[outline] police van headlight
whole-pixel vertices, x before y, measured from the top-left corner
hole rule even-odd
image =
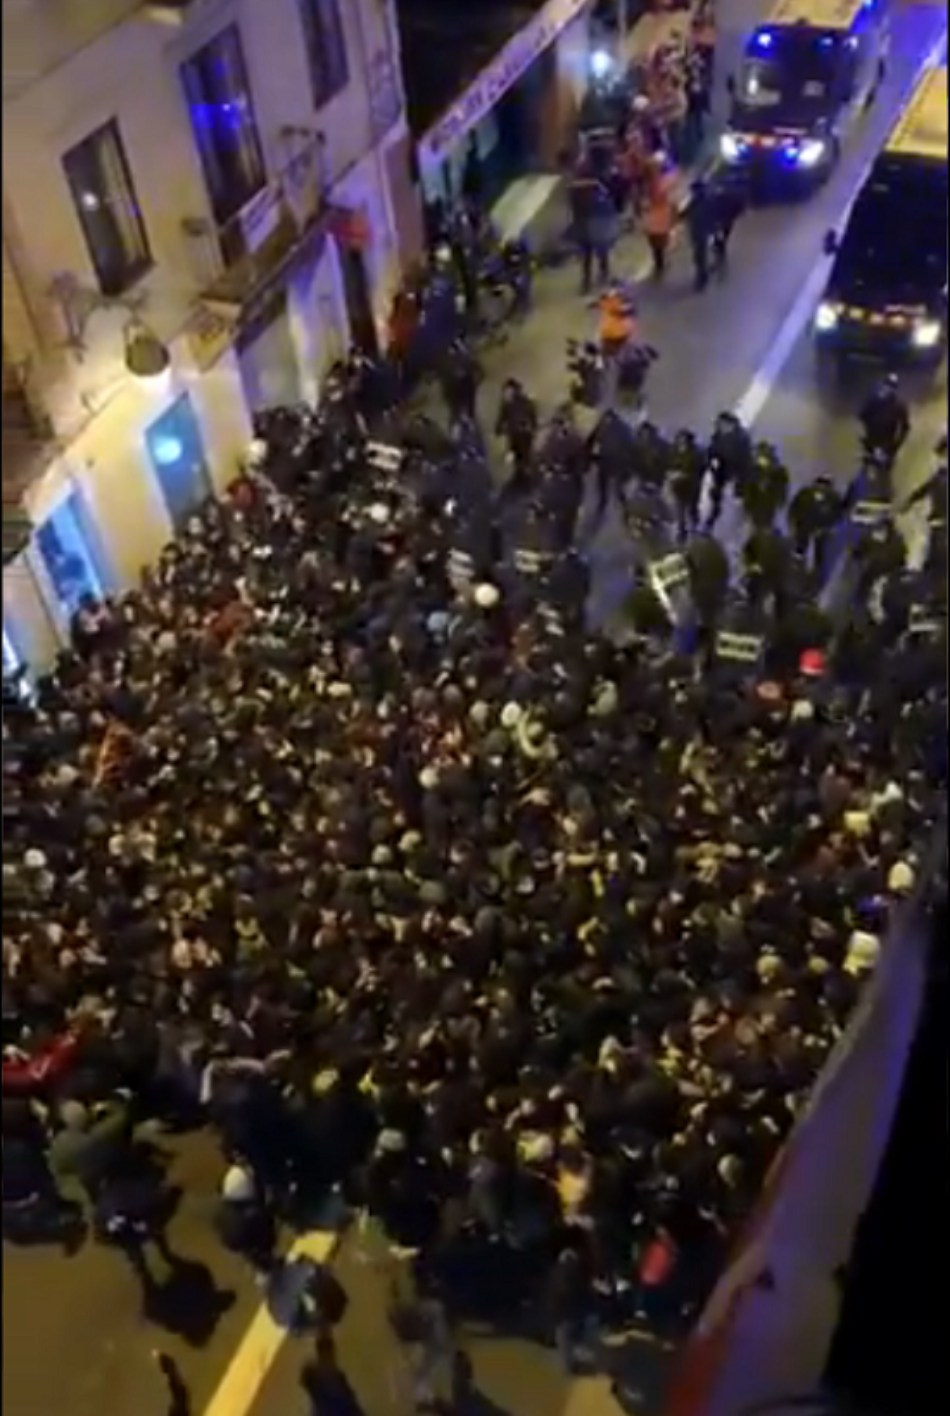
[[[720,154],[726,162],[734,162],[740,160],[744,154],[746,145],[736,134],[726,132],[721,135],[720,142]]]
[[[933,320],[925,320],[919,322],[914,326],[911,338],[913,346],[920,349],[930,349],[937,345],[941,336],[941,325],[939,321]]]
[[[824,301],[818,305],[815,317],[815,328],[819,333],[828,332],[835,328],[839,320],[839,313],[836,307],[828,302]]]
[[[796,160],[798,165],[808,168],[814,167],[822,160],[826,150],[826,142],[822,139],[809,139],[803,143],[797,152]]]

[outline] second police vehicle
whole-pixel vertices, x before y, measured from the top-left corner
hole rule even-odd
[[[730,78],[731,108],[728,126],[721,139],[720,156],[728,166],[746,172],[752,181],[777,189],[807,189],[825,179],[835,166],[850,118],[872,98],[883,75],[889,43],[888,0],[778,0],[767,22],[755,29],[747,41],[738,78]]]
[[[819,349],[840,358],[879,359],[894,362],[939,363],[947,342],[948,202],[948,88],[946,67],[931,68],[920,80],[907,107],[874,164],[853,205],[842,235],[829,231],[825,250],[835,257],[825,294],[816,312],[815,329]]]

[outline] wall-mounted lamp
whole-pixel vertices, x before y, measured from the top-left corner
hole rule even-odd
[[[126,368],[136,379],[149,380],[161,377],[169,369],[171,361],[169,350],[142,318],[141,311],[145,302],[144,297],[126,296],[109,296],[84,288],[70,272],[55,277],[49,288],[49,296],[59,306],[66,332],[65,344],[80,360],[87,349],[86,332],[90,319],[100,310],[125,310],[129,317],[124,327],[123,336]]]
[[[124,327],[125,364],[130,373],[140,380],[160,379],[170,367],[170,355],[166,346],[138,316],[134,315]]]

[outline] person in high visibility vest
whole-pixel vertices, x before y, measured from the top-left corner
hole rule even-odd
[[[606,358],[615,357],[628,345],[636,342],[638,327],[635,305],[627,293],[616,285],[606,292],[599,304],[599,338],[602,351]]]
[[[648,182],[642,213],[642,226],[650,248],[653,260],[653,276],[657,279],[662,278],[666,271],[668,250],[676,215],[674,206],[671,180],[660,157],[655,161],[653,171]]]

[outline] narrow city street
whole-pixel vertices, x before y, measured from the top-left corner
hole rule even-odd
[[[840,227],[851,200],[947,20],[942,6],[910,3],[896,8],[891,62],[880,93],[852,136],[832,180],[808,201],[754,210],[737,226],[728,280],[695,295],[687,252],[679,245],[664,284],[651,282],[643,240],[627,236],[616,254],[615,273],[638,284],[643,335],[660,353],[646,391],[649,416],[667,432],[686,425],[706,437],[718,412],[735,407],[754,423],[756,435],[776,442],[797,478],[827,471],[842,482],[853,475],[858,445],[855,411],[873,373],[856,377],[841,387],[828,384],[815,358],[809,323],[829,268],[821,243],[828,228]],[[207,1308],[209,1281],[222,1297],[206,1330],[171,1336],[144,1316],[135,1278],[120,1256],[91,1244],[69,1260],[53,1249],[4,1249],[3,1398],[8,1411],[22,1416],[166,1416],[167,1396],[151,1355],[157,1346],[177,1357],[193,1398],[193,1416],[304,1416],[307,1407],[298,1372],[310,1349],[303,1338],[283,1341],[256,1318],[262,1298],[245,1269],[226,1254],[210,1228],[221,1163],[209,1140],[201,1136],[174,1143],[173,1179],[183,1192],[170,1232],[172,1248],[193,1266],[179,1280]],[[386,1321],[391,1259],[379,1234],[348,1234],[335,1263],[351,1302],[342,1328],[341,1359],[367,1416],[407,1416],[412,1407],[405,1368]],[[533,314],[485,357],[482,416],[493,419],[504,379],[518,377],[548,415],[567,396],[567,338],[593,335],[597,319],[589,299],[579,295],[579,271],[571,264],[538,274]],[[553,1351],[531,1340],[474,1331],[465,1337],[487,1416],[618,1416],[607,1374],[567,1380]],[[945,367],[935,374],[907,378],[915,429],[900,469],[902,496],[930,471],[930,451],[946,424]],[[672,1357],[651,1340],[631,1332],[606,1357],[633,1374],[630,1413],[658,1416]],[[628,583],[631,550],[623,528],[608,520],[592,549],[594,614],[609,618]],[[721,0],[718,114],[722,116],[725,77],[736,67],[741,40],[764,10],[762,0]],[[247,1355],[252,1378],[214,1399],[238,1349]]]

